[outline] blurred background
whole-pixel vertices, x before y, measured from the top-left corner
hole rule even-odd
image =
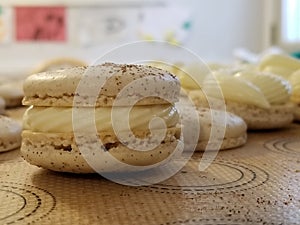
[[[87,63],[91,63],[98,57],[113,48],[126,43],[142,40],[161,40],[181,45],[195,52],[205,61],[226,63],[238,60],[253,61],[262,54],[269,51],[282,51],[297,55],[300,48],[300,0],[209,0],[112,0],[0,0],[0,76],[22,76],[30,74],[38,65],[48,60],[63,57],[72,57]]]

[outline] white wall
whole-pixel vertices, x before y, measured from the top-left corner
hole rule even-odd
[[[246,48],[254,52],[259,52],[268,47],[269,33],[265,26],[267,26],[268,14],[265,13],[266,1],[258,0],[190,0],[190,7],[193,11],[195,22],[193,27],[193,31],[188,41],[187,46],[192,49],[198,54],[208,60],[219,61],[227,61],[232,59],[233,55],[233,49],[241,47]],[[182,4],[183,1],[177,0],[177,3]]]
[[[170,4],[174,4],[183,5],[191,10],[191,14],[194,21],[192,25],[192,30],[186,41],[186,46],[205,60],[210,61],[231,61],[233,57],[233,50],[240,47],[243,47],[255,52],[259,52],[268,46],[269,32],[265,30],[266,24],[267,14],[264,14],[266,1],[258,0],[170,0]],[[91,47],[77,48],[73,45],[34,43],[15,43],[0,45],[0,75],[9,75],[11,76],[27,74],[33,66],[44,59],[60,56],[71,56],[81,58],[90,62],[97,57],[114,46],[114,44],[93,46]]]

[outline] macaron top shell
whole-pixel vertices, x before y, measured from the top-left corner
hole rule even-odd
[[[154,67],[141,65],[131,65],[108,63],[95,66],[83,67],[77,67],[54,71],[49,71],[32,75],[28,77],[24,83],[24,92],[25,96],[22,103],[26,105],[47,106],[73,106],[74,95],[78,99],[84,100],[91,97],[95,98],[95,93],[97,100],[95,106],[113,106],[115,98],[126,99],[131,96],[138,96],[143,100],[138,102],[137,105],[162,104],[177,102],[179,97],[180,87],[179,81],[175,76],[168,72]],[[128,105],[126,101],[121,104]],[[122,96],[119,95],[122,89]],[[146,95],[141,94],[146,93]]]

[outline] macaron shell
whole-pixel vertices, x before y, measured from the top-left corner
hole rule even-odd
[[[2,97],[5,101],[6,107],[11,108],[9,107],[14,107],[21,106],[22,104],[22,100],[24,96],[23,89],[23,81],[21,80],[18,80],[14,81],[5,81],[4,83],[0,84],[0,97]]]
[[[294,121],[300,122],[300,107],[298,104],[296,107],[295,105],[294,112]]]
[[[170,102],[176,102],[178,99],[180,88],[179,80],[173,75],[166,71],[149,66],[139,65],[122,65],[110,63],[107,63],[96,66],[84,67],[77,67],[55,71],[50,71],[29,76],[24,83],[24,89],[25,97],[22,103],[26,105],[49,106],[72,106],[75,93],[78,100],[75,104],[79,104],[90,98],[94,98],[95,93],[89,90],[98,90],[99,95],[95,106],[111,106],[120,91],[133,82],[138,80],[139,84],[134,85],[126,90],[124,94],[122,105],[128,105],[128,96],[141,96],[142,92],[149,91],[153,94],[150,96],[162,96]],[[138,103],[139,105],[156,104],[167,104],[166,100],[156,97],[149,97]],[[76,91],[80,82],[80,87],[84,86],[80,93]],[[103,87],[99,90],[99,83],[104,83]]]
[[[247,125],[249,130],[277,129],[282,128],[287,126],[292,122],[294,118],[293,114],[294,108],[294,104],[288,103],[281,105],[273,105],[268,109],[263,109],[252,105],[248,105],[235,102],[231,102],[227,101],[226,104],[227,111],[231,112],[239,116],[244,119]]]
[[[200,140],[208,140],[211,134],[211,127],[214,126],[221,129],[222,124],[226,123],[225,124],[226,126],[224,139],[227,138],[236,138],[242,136],[246,133],[247,129],[247,126],[243,119],[240,117],[228,112],[224,112],[224,113],[223,117],[222,114],[223,112],[216,110],[211,110],[207,108],[198,108],[199,116],[199,120],[201,128],[200,136]],[[216,118],[213,122],[212,114],[213,112],[216,116]],[[218,114],[220,115],[222,116],[218,116]]]
[[[128,148],[120,143],[107,143],[112,145],[106,152],[102,149],[93,148],[85,149],[84,144],[80,150],[76,143],[73,135],[67,134],[36,133],[28,131],[24,131],[22,135],[23,139],[22,143],[21,152],[22,157],[31,164],[47,169],[63,172],[84,173],[93,173],[95,172],[89,165],[81,153],[82,149],[92,157],[100,152],[104,156],[110,154],[119,161],[134,166],[141,166],[141,171],[144,166],[155,166],[167,158],[176,148],[180,140],[174,137],[164,142],[152,150],[146,151],[136,151]],[[110,172],[123,171],[124,169],[121,165],[116,165],[114,161],[106,160],[108,161],[100,161],[97,170],[104,172]],[[89,142],[89,135],[84,135],[84,141]]]
[[[248,129],[252,130],[271,129],[281,128],[286,126],[292,122],[293,118],[294,104],[290,103],[279,105],[271,105],[270,109],[265,109],[252,105],[232,101],[228,101],[223,102],[215,98],[208,98],[213,102],[215,107],[218,108],[218,107],[223,108],[222,104],[226,103],[226,110],[244,119],[247,125]],[[201,91],[194,91],[189,93],[189,95],[192,100],[197,107],[204,107],[208,108],[209,104]]]
[[[22,129],[18,122],[17,122],[10,118],[4,116],[0,116],[0,152],[2,152],[12,150],[18,148],[21,144],[21,133]]]
[[[1,96],[0,98],[0,115],[4,115],[5,113],[5,101]]]
[[[185,106],[180,110],[185,110],[185,112],[191,112],[186,115],[193,115],[190,110],[195,110],[198,115],[198,119],[200,128],[199,132],[198,143],[196,147],[196,151],[211,150],[209,151],[222,150],[237,147],[242,145],[246,143],[247,137],[247,126],[243,119],[231,113],[219,111],[220,110],[212,110],[208,108],[196,108]],[[190,139],[195,131],[191,129],[190,134],[184,135],[187,138],[184,141],[185,147],[187,151],[193,141]],[[192,124],[197,123],[197,119],[190,116],[186,116],[182,121],[186,120],[186,124]],[[214,132],[218,132],[218,135],[222,135],[224,131],[224,135],[222,139],[218,140],[214,137],[210,138],[212,130],[212,126],[214,126]],[[213,144],[217,146],[216,148],[206,149],[209,140]],[[213,119],[212,114],[216,115]],[[225,131],[223,126],[225,123]]]

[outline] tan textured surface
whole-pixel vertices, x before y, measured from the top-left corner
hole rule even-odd
[[[288,129],[271,132],[250,132],[247,144],[241,148],[219,152],[217,158],[206,171],[200,173],[197,169],[198,162],[201,157],[199,153],[195,154],[190,163],[172,178],[162,183],[143,187],[129,187],[116,184],[106,180],[97,175],[74,175],[50,172],[30,165],[20,158],[18,150],[0,154],[0,224],[25,224],[29,223],[42,224],[162,224],[271,224],[300,224],[300,194],[299,190],[300,172],[300,124],[293,124]]]

